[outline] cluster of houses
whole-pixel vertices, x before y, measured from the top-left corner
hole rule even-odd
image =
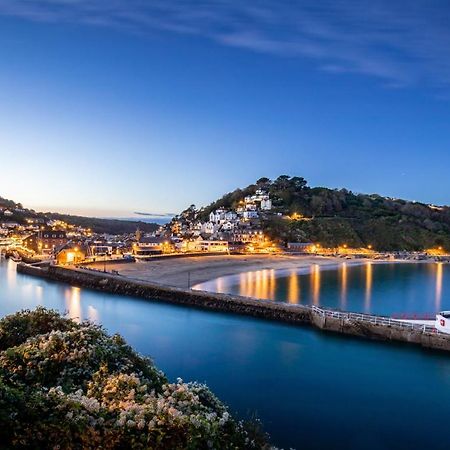
[[[261,226],[261,217],[272,210],[272,202],[268,193],[258,188],[254,195],[247,196],[233,209],[220,208],[210,212],[208,220],[204,221],[200,220],[196,212],[188,218],[181,216],[172,221],[169,227],[171,238],[177,251],[186,252],[226,252],[245,252],[268,251],[274,249],[263,232]]]
[[[268,214],[272,214],[272,202],[268,193],[258,188],[255,193],[242,199],[235,208],[230,209],[220,208],[210,213],[206,220],[200,220],[198,212],[194,209],[189,210],[186,216],[179,216],[155,232],[145,234],[138,230],[134,233],[122,235],[93,234],[90,229],[74,226],[58,220],[45,221],[40,218],[29,218],[19,224],[10,220],[16,213],[7,209],[0,210],[0,250],[3,245],[14,249],[23,257],[55,260],[59,264],[76,264],[85,261],[100,261],[113,258],[133,258],[137,260],[144,260],[159,254],[177,253],[265,253],[278,250],[264,234],[261,225],[261,220]]]

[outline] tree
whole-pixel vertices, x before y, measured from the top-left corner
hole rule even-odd
[[[291,185],[297,190],[300,190],[306,187],[307,186],[307,182],[303,177],[299,177],[295,176],[296,177],[292,177],[290,180]]]
[[[266,188],[270,185],[271,181],[269,178],[265,177],[260,177],[256,182],[257,186],[261,188]]]
[[[284,190],[288,188],[289,186],[290,176],[286,175],[280,175],[273,183],[275,188],[279,190]]]

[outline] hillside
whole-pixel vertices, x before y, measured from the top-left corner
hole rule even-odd
[[[328,247],[333,247],[345,244],[354,247],[364,247],[370,245],[379,250],[420,250],[440,246],[450,252],[450,210],[448,206],[440,207],[399,199],[388,198],[375,194],[357,194],[345,189],[331,189],[323,187],[309,187],[304,178],[283,175],[272,181],[266,178],[260,178],[256,183],[229,193],[199,212],[202,218],[206,218],[209,213],[218,208],[236,208],[239,202],[247,195],[254,194],[257,188],[266,190],[270,194],[273,204],[272,212],[261,215],[261,225],[267,234],[280,241],[312,241]],[[285,216],[296,217],[291,220]]]
[[[7,208],[14,214],[6,219],[10,221],[14,221],[20,224],[25,224],[27,219],[40,219],[44,221],[53,220],[61,220],[72,225],[79,226],[86,228],[91,228],[96,233],[122,234],[135,232],[137,228],[145,232],[152,232],[159,228],[159,225],[155,223],[148,223],[141,221],[132,221],[116,219],[107,219],[72,215],[49,212],[37,212],[31,209],[27,209],[23,208],[22,204],[0,197],[0,208]],[[0,220],[3,218],[0,214]]]

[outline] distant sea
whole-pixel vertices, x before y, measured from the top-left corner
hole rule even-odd
[[[162,217],[157,217],[141,216],[138,216],[134,217],[104,217],[110,219],[114,219],[128,221],[138,221],[146,223],[156,223],[160,225],[163,225],[169,222],[173,218],[168,216]]]

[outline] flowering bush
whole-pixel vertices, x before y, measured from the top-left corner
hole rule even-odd
[[[79,324],[43,308],[32,311],[23,311],[0,320],[0,448],[7,448],[72,449],[256,449],[269,448],[265,437],[256,426],[249,426],[232,418],[223,404],[201,383],[185,383],[180,379],[171,384],[149,359],[139,355],[118,335],[110,336],[100,327],[87,322]]]

